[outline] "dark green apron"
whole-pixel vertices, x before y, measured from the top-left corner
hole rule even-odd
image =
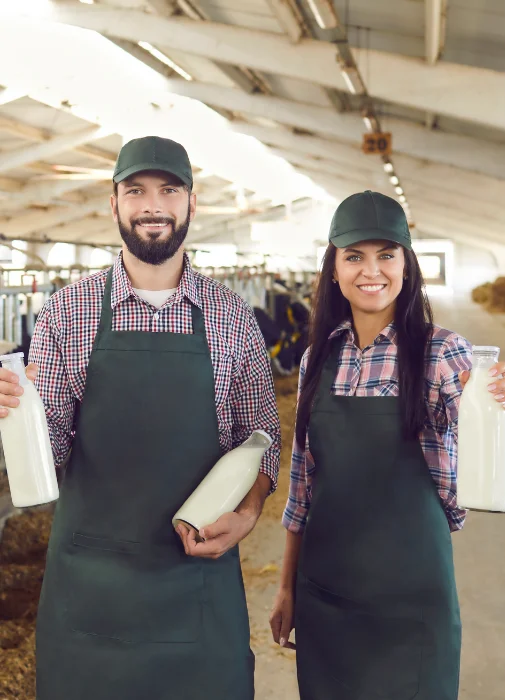
[[[216,561],[187,557],[170,521],[174,514],[221,455],[215,403],[214,374],[201,310],[192,305],[193,335],[158,332],[112,332],[111,271],[107,279],[100,323],[88,366],[85,396],[78,419],[72,455],[62,485],[51,534],[37,625],[37,700],[252,700],[254,696],[254,657],[249,647],[249,624],[237,547]]]
[[[316,468],[308,520],[303,538],[297,584],[296,617],[297,666],[301,700],[456,700],[458,695],[461,629],[450,532],[442,504],[418,441],[406,441],[402,436],[400,405],[396,397],[343,397],[330,394],[340,356],[340,345],[337,339],[323,371],[309,426],[309,441]]]

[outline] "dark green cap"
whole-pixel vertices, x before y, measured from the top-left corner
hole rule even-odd
[[[412,249],[411,238],[407,219],[403,209],[399,203],[392,198],[379,193],[368,190],[350,196],[341,203],[334,214],[330,227],[329,239],[336,248],[344,248],[359,242],[369,240],[386,240],[395,242],[410,250]]]
[[[180,144],[172,140],[155,136],[150,136],[131,140],[123,146],[118,156],[112,180],[117,184],[135,173],[148,170],[157,170],[169,173],[177,177],[186,185],[192,189],[193,183],[192,170],[188,155],[184,147]]]

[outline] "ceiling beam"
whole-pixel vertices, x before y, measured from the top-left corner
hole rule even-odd
[[[5,17],[24,15],[33,19],[35,11],[38,18],[85,28],[130,41],[144,40],[156,44],[223,62],[292,77],[344,91],[349,90],[337,64],[337,48],[330,42],[303,38],[297,45],[287,36],[216,23],[176,17],[162,17],[133,10],[122,10],[100,5],[87,5],[79,3],[57,3],[49,1],[35,10],[14,9],[8,4],[0,8],[0,16],[4,17],[2,24],[2,43],[9,42],[9,21],[5,21]],[[397,54],[353,49],[357,64],[368,64],[373,78],[370,85],[371,97],[406,105],[427,112],[441,114],[498,128],[505,129],[505,73],[474,67],[445,63],[440,63],[435,67],[427,65],[425,61]],[[479,90],[479,99],[469,100],[468,95],[474,94],[476,85]]]
[[[86,215],[81,218],[69,222],[65,222],[53,227],[46,228],[44,232],[49,239],[70,242],[84,242],[92,237],[95,242],[102,236],[106,236],[108,243],[120,243],[121,240],[117,225],[113,221],[111,215],[108,219],[91,215]]]
[[[363,167],[363,164],[357,165],[346,164],[340,161],[323,159],[320,155],[316,157],[280,148],[270,147],[271,153],[290,162],[293,166],[305,169],[317,171],[324,175],[346,178],[351,173],[362,179],[366,178],[370,184],[379,175],[386,184],[387,180],[386,175],[382,169],[378,167],[376,161],[370,162],[368,167]]]
[[[110,152],[94,146],[90,145],[85,145],[74,148],[76,152],[86,156],[87,157],[93,159],[110,166],[114,166],[116,162],[117,158],[117,153]]]
[[[57,136],[45,129],[22,123],[15,119],[0,114],[0,131],[4,131],[19,137],[38,142],[46,141]],[[114,165],[116,160],[116,154],[108,152],[91,145],[76,146],[73,150],[93,159],[106,163],[109,165]],[[108,131],[106,133],[110,134],[112,132]]]
[[[22,138],[35,141],[44,141],[50,138],[51,134],[45,129],[44,129],[20,122],[14,118],[4,115],[0,115],[0,130]]]
[[[30,45],[38,58],[35,62],[18,47],[15,56],[9,49],[16,50],[17,42],[2,43],[5,22],[0,22],[0,83],[24,87],[31,98],[54,108],[69,111],[77,118],[100,125],[131,138],[151,133],[175,139],[185,144],[193,165],[277,202],[296,199],[303,193],[324,198],[324,193],[299,178],[283,163],[273,158],[257,145],[233,132],[228,122],[204,105],[168,93],[165,88],[165,79],[97,33],[70,30],[55,23],[17,21],[17,30],[11,25],[10,34]],[[68,71],[61,72],[61,55],[72,55],[73,59]],[[89,55],[101,54],[102,63],[89,61]],[[132,109],[132,83],[135,87],[134,109]],[[47,45],[53,45],[54,51],[46,51]],[[106,63],[108,71],[102,70]]]
[[[395,159],[409,197],[407,186],[409,182],[435,183],[441,191],[445,189],[461,193],[471,201],[481,201],[491,205],[498,205],[505,200],[505,180],[480,174],[402,154],[396,154]],[[350,174],[356,168],[383,175],[382,163],[378,157],[365,155],[358,148],[319,137],[296,135],[283,128],[271,128],[254,125],[243,122],[236,122],[233,127],[260,140],[264,143],[282,149],[314,158],[320,158],[327,161],[334,161],[341,166],[346,165]]]
[[[296,43],[304,36],[304,30],[303,23],[300,16],[297,13],[289,0],[267,0],[268,5],[278,20],[280,25],[288,35],[292,42]]]
[[[8,170],[24,166],[32,162],[53,156],[56,154],[75,148],[92,140],[101,138],[110,135],[110,131],[98,126],[90,126],[68,134],[57,136],[38,144],[0,154],[0,172],[4,172]]]
[[[479,247],[479,245],[485,241],[491,243],[503,245],[505,238],[505,227],[497,227],[484,220],[480,223],[476,220],[469,220],[468,217],[461,216],[457,213],[449,212],[446,208],[424,202],[419,208],[419,200],[416,209],[419,215],[416,218],[416,226],[421,232],[430,223],[437,222],[445,237],[450,238],[459,233],[465,234],[475,247]]]
[[[361,145],[364,128],[360,115],[345,113],[336,114],[334,109],[271,96],[246,94],[236,89],[176,79],[167,79],[168,91],[233,111],[264,118],[320,134],[325,134],[352,144]],[[423,126],[393,118],[387,118],[383,122],[392,133],[394,151],[408,154],[424,159],[505,178],[505,145],[472,138],[467,136],[436,131],[427,131]]]
[[[60,224],[80,219],[89,214],[106,211],[109,206],[106,196],[101,195],[90,199],[82,204],[65,207],[56,207],[43,213],[39,210],[29,211],[23,214],[10,218],[0,218],[0,234],[12,237],[17,237],[21,238],[36,235],[43,236],[46,230],[54,227]]]
[[[22,209],[31,205],[48,203],[52,200],[74,191],[82,189],[90,185],[97,185],[96,180],[78,181],[59,180],[57,181],[45,181],[29,183],[19,191],[10,194],[7,204],[10,209]]]

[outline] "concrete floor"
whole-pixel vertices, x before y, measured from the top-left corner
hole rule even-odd
[[[505,693],[505,515],[496,515],[471,513],[463,531],[453,536],[457,578],[461,604],[464,633],[461,682],[459,700],[504,700]],[[257,656],[256,691],[257,700],[297,700],[298,696],[295,674],[294,653],[281,650],[272,643],[268,625],[268,615],[275,592],[278,574],[270,573],[259,579],[248,579],[247,589],[253,638],[252,644]],[[469,301],[452,299],[434,299],[436,322],[465,336],[474,344],[492,344],[502,347],[505,360],[505,316],[491,316]],[[247,565],[258,571],[266,565],[274,569],[281,564],[285,533],[277,521],[264,517],[241,549]],[[278,494],[285,499],[285,494]]]

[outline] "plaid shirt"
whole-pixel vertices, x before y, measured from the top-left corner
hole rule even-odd
[[[280,446],[280,428],[271,369],[263,338],[251,309],[239,296],[221,284],[194,271],[186,257],[182,277],[176,292],[159,310],[136,295],[125,270],[120,253],[114,264],[111,297],[113,313],[112,330],[125,331],[192,333],[191,303],[203,310],[215,381],[215,398],[221,447],[224,453],[240,444],[256,429],[264,429],[272,438],[274,442],[263,458],[261,470],[269,476],[275,489],[279,468]],[[30,349],[30,360],[40,367],[36,385],[45,406],[52,446],[56,464],[61,464],[69,452],[75,432],[74,422],[76,402],[81,402],[85,393],[86,373],[92,347],[99,323],[108,269],[64,288],[50,298],[38,317]]]
[[[456,507],[457,434],[458,411],[461,388],[458,378],[459,371],[471,369],[471,345],[467,340],[452,332],[435,325],[426,380],[426,404],[428,417],[420,436],[420,442],[429,468],[442,500],[451,531],[461,529],[467,512]],[[356,345],[351,323],[346,320],[330,336],[344,335],[338,369],[332,388],[333,395],[354,396],[399,396],[399,389],[396,336],[394,324],[387,326],[377,337],[372,345],[360,351]],[[307,437],[305,450],[300,449],[294,439],[289,497],[283,517],[283,525],[292,532],[299,533],[304,529],[311,501],[312,485],[316,469]],[[304,377],[307,361],[307,351],[300,366],[300,386]]]

